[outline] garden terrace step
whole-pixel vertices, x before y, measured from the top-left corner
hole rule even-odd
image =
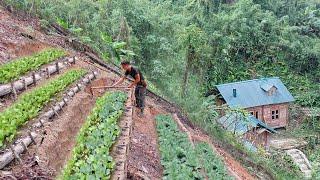
[[[80,83],[76,83],[78,84],[74,87],[69,89],[64,95],[64,96],[61,101],[55,104],[52,108],[42,115],[40,117],[38,122],[33,125],[33,127],[37,128],[41,127],[46,123],[50,121],[56,114],[58,112],[62,110],[64,106],[68,105],[69,100],[70,102],[75,95],[75,94],[79,92],[88,84],[94,79],[95,79],[98,74],[97,72],[93,72],[89,74],[88,74],[82,79]]]
[[[74,87],[70,88],[62,99],[64,99],[60,102],[56,103],[56,105],[52,106],[52,109],[40,116],[39,120],[33,126],[33,128],[38,128],[43,127],[43,125],[49,121],[52,117],[56,115],[57,112],[62,111],[62,108],[66,106],[69,101],[74,97],[76,93],[80,92],[83,88],[95,78],[98,74],[97,72],[92,72],[92,73],[85,75],[85,77]],[[15,155],[10,148],[4,151],[4,153],[0,154],[0,169],[2,169],[15,159],[19,157],[19,155],[26,151],[28,146],[39,136],[35,129],[32,132],[24,137],[18,139],[12,146],[15,153]]]
[[[14,146],[12,146],[12,149],[8,150],[4,153],[0,155],[0,169],[2,169],[6,166],[16,158],[19,158],[19,155],[26,151],[28,146],[33,142],[36,137],[38,137],[38,134],[34,132],[31,132],[29,135],[23,138],[19,139],[18,143]]]
[[[116,162],[109,152],[115,145],[117,137],[120,135],[121,131],[118,122],[121,118],[125,107],[125,103],[128,95],[123,92],[117,91],[115,92],[108,92],[97,100],[95,106],[82,127],[79,133],[78,133],[76,145],[73,150],[72,156],[65,167],[64,170],[61,174],[61,179],[78,179],[82,178],[89,179],[110,179],[111,174],[115,167]]]
[[[123,180],[127,179],[127,156],[130,146],[129,148],[130,142],[130,137],[132,129],[133,104],[132,99],[132,97],[133,93],[131,89],[128,93],[128,99],[126,103],[126,108],[123,116],[118,124],[120,126],[121,132],[120,136],[118,137],[117,141],[112,149],[112,155],[116,163],[116,167],[113,173],[112,174],[111,179],[118,180]]]
[[[61,61],[48,66],[47,67],[42,69],[37,72],[31,74],[20,78],[20,80],[6,84],[0,85],[0,97],[13,93],[16,95],[16,92],[26,90],[29,85],[36,84],[38,80],[39,81],[45,79],[49,77],[53,74],[58,72],[58,73],[62,70],[66,68],[70,65],[75,64],[77,57],[72,57],[74,58],[65,58]]]
[[[31,72],[40,69],[41,66],[49,63],[65,56],[66,56],[66,52],[64,50],[60,49],[53,48],[49,48],[42,51],[31,56],[24,57],[17,59],[16,59],[5,64],[0,66],[0,83],[7,83],[17,79],[22,76],[29,72]]]

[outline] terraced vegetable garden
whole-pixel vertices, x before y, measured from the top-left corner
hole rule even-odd
[[[115,92],[111,93],[107,93],[102,97],[98,99],[95,107],[92,111],[85,124],[82,128],[77,138],[77,143],[75,148],[74,148],[72,157],[65,169],[61,178],[62,179],[110,179],[111,173],[115,165],[113,159],[109,153],[111,147],[120,133],[120,129],[117,124],[124,110],[124,104],[127,98],[126,94],[122,92]]]
[[[69,85],[80,78],[81,76],[85,74],[85,70],[72,70],[65,73],[56,79],[50,81],[46,84],[27,93],[22,95],[18,100],[4,111],[0,113],[0,147],[2,147],[5,140],[11,141],[17,133],[17,129],[27,121],[37,116],[41,109],[49,102],[52,97],[63,90]]]
[[[111,90],[110,86],[119,78],[117,68],[111,65],[106,64],[97,57],[92,57],[89,53],[76,50],[60,36],[56,39],[51,36],[47,42],[40,42],[51,47],[61,46],[70,48],[68,52],[57,48],[51,48],[39,51],[33,55],[12,60],[8,59],[0,67],[0,83],[5,92],[0,97],[0,179],[118,179],[179,179],[183,180],[192,179],[231,179],[228,174],[222,161],[216,154],[210,141],[191,140],[185,130],[181,130],[181,124],[177,125],[175,117],[178,108],[170,103],[165,104],[166,100],[156,95],[147,94],[145,115],[141,117],[137,115],[133,104],[132,89],[117,87],[120,91]],[[30,78],[34,81],[26,85]],[[23,88],[16,88],[17,84]],[[18,39],[16,34],[11,35]],[[127,81],[124,87],[131,82]],[[66,54],[69,58],[63,58]],[[36,45],[37,37],[34,41]],[[44,37],[40,39],[46,41]]]
[[[37,70],[38,69],[43,65],[51,62],[66,55],[66,53],[64,50],[51,48],[35,54],[32,56],[25,57],[18,59],[12,61],[1,66],[0,69],[0,84],[3,83],[7,83],[13,80],[17,79],[21,76],[33,70]]]
[[[157,129],[159,137],[160,150],[161,154],[161,162],[164,167],[164,175],[163,179],[179,179],[183,180],[188,179],[203,179],[207,178],[212,179],[230,179],[227,175],[227,173],[221,159],[216,156],[211,149],[208,144],[204,143],[196,144],[194,148],[187,136],[187,134],[180,131],[177,125],[171,117],[167,115],[159,115],[156,119],[157,125]]]

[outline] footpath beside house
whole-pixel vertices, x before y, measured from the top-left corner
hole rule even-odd
[[[289,118],[289,103],[295,101],[293,97],[278,77],[269,78],[257,79],[245,81],[216,85],[217,91],[217,101],[218,105],[222,105],[227,104],[228,107],[233,108],[242,108],[246,110],[253,116],[257,119],[260,120],[268,126],[272,128],[283,128],[287,127]]]

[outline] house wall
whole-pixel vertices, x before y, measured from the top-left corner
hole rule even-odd
[[[288,119],[289,115],[288,112],[288,108],[289,104],[288,103],[284,103],[282,104],[278,104],[261,106],[257,107],[249,108],[245,109],[250,112],[254,112],[254,115],[255,117],[255,113],[258,112],[258,119],[262,120],[269,126],[273,128],[275,128],[286,127],[288,123]],[[279,112],[279,118],[277,119],[272,119],[272,111],[276,111],[277,109]]]
[[[260,107],[254,107],[245,109],[249,112],[253,112],[254,113],[253,116],[256,117],[256,113],[258,113],[258,117],[257,118],[261,120],[263,120],[263,112],[262,114],[263,110],[263,106],[258,106]]]

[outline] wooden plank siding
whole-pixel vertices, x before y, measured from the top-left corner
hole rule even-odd
[[[244,138],[252,143],[257,147],[264,147],[264,148],[268,147],[269,143],[269,132],[267,131],[261,132],[263,133],[257,133],[253,128],[252,130],[247,132],[244,136]]]

